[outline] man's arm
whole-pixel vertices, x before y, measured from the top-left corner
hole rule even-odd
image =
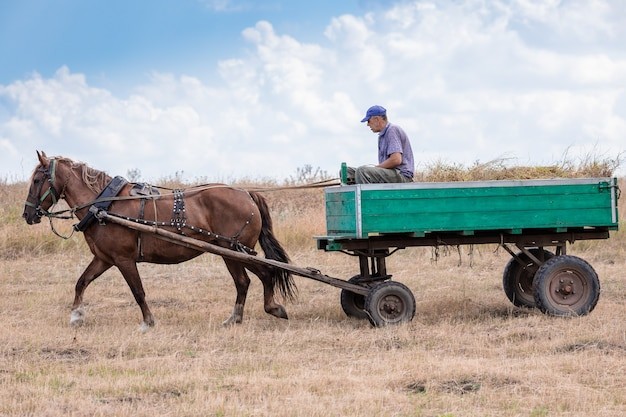
[[[385,160],[380,164],[376,166],[388,169],[393,169],[399,166],[402,162],[402,153],[398,152],[396,152],[389,155],[389,157]]]

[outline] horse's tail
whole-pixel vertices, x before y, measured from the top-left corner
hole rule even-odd
[[[264,197],[256,192],[250,192],[251,197],[258,207],[261,215],[262,227],[259,238],[259,242],[265,254],[265,258],[287,263],[291,262],[285,250],[275,236],[273,232],[273,225],[268,206]],[[273,267],[269,267],[272,271],[272,280],[274,288],[278,288],[282,296],[286,299],[292,301],[296,298],[297,290],[294,280],[290,272],[283,269]]]

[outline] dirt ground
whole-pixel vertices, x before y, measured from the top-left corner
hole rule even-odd
[[[408,249],[389,258],[389,270],[415,293],[418,313],[410,324],[376,329],[364,321],[346,318],[339,304],[339,290],[297,277],[300,301],[286,305],[291,320],[280,320],[263,313],[261,284],[253,280],[242,326],[223,328],[220,323],[230,315],[235,289],[219,257],[205,256],[178,266],[141,265],[146,292],[158,325],[146,334],[139,331],[141,314],[119,272],[111,270],[91,285],[86,294],[87,321],[82,328],[69,327],[69,314],[75,280],[89,260],[87,252],[2,261],[0,324],[0,415],[7,416],[166,416],[266,416],[373,416],[617,416],[626,412],[626,346],[624,261],[603,260],[601,245],[579,254],[593,264],[602,282],[602,294],[597,308],[586,317],[556,318],[510,305],[501,288],[501,274],[509,255],[490,245],[437,258],[427,249]],[[317,267],[329,275],[348,277],[355,273],[356,260],[341,254],[327,254],[310,249],[292,254],[294,264]]]

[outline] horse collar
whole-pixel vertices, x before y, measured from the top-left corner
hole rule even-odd
[[[114,177],[100,193],[94,201],[91,207],[95,206],[97,210],[107,210],[110,206],[112,202],[112,198],[116,197],[122,189],[128,182],[121,176]],[[89,226],[95,222],[96,218],[91,209],[89,211],[81,221],[73,226],[75,231],[84,232]]]

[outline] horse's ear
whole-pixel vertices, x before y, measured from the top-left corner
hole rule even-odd
[[[49,164],[49,160],[45,153],[46,152],[40,151],[42,152],[37,151],[37,155],[41,165],[46,166]]]

